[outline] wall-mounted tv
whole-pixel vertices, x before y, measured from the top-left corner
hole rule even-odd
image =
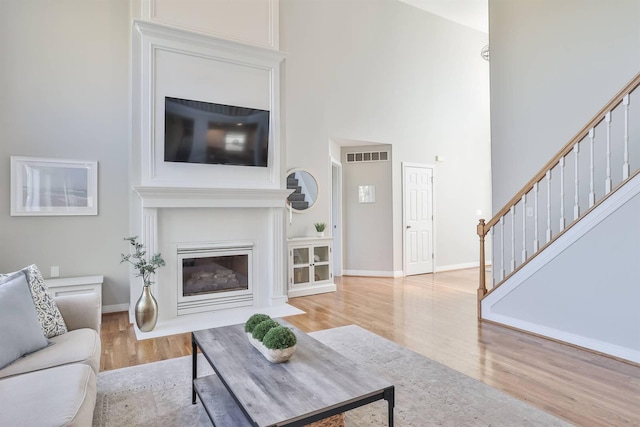
[[[189,100],[169,97],[165,97],[165,123],[164,156],[165,162],[178,162],[267,167],[270,113],[266,110]]]

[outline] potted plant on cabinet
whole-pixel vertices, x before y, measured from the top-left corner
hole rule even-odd
[[[314,226],[316,230],[318,237],[322,237],[324,236],[324,232],[326,225],[326,224],[321,222],[319,223],[314,223]]]

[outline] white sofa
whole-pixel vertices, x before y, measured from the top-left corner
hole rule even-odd
[[[78,295],[55,297],[55,302],[67,326],[68,332],[48,339],[54,344],[24,356],[0,370],[0,426],[91,426],[96,399],[96,386],[101,354],[100,327],[101,306],[97,294]]]

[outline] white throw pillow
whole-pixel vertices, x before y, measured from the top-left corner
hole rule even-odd
[[[48,291],[43,278],[37,266],[33,264],[21,270],[26,276],[33,301],[41,327],[45,337],[49,338],[63,334],[68,331],[64,320],[55,302]],[[0,279],[17,273],[17,272],[1,275]]]
[[[48,341],[43,334],[30,293],[26,275],[21,271],[0,280],[0,327],[0,370],[24,355],[48,346]]]

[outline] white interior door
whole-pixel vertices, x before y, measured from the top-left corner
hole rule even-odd
[[[434,254],[433,179],[433,167],[403,164],[404,202],[404,265],[405,275],[413,275],[434,272]]]

